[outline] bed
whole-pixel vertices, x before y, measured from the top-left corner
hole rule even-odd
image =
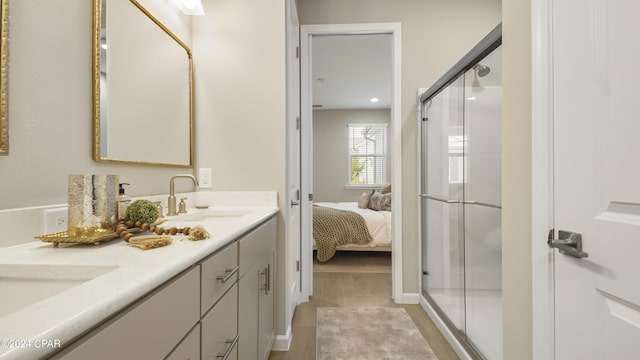
[[[369,243],[348,243],[341,245],[335,246],[335,250],[362,251],[391,251],[391,211],[378,211],[365,208],[359,208],[357,202],[340,202],[336,203],[330,202],[318,202],[314,204],[314,208],[319,207],[338,210],[349,211],[358,214],[364,219],[364,223],[371,239]],[[315,237],[314,239],[314,249],[318,249]],[[327,261],[328,259],[322,259],[318,256],[319,261]],[[316,211],[314,211],[314,217],[316,216]],[[314,226],[314,232],[317,230]],[[317,220],[314,218],[314,222]],[[325,258],[328,256],[324,255]]]

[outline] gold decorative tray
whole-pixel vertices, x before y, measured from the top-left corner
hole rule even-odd
[[[119,237],[114,231],[108,230],[103,230],[103,231],[92,235],[72,236],[66,231],[44,235],[36,236],[34,237],[44,242],[53,243],[54,247],[57,247],[59,243],[93,244],[98,245],[102,242],[110,241]],[[140,228],[132,228],[127,231],[134,233],[139,232]]]
[[[92,235],[74,236],[69,235],[67,231],[38,236],[34,237],[44,242],[48,242],[53,243],[54,247],[57,247],[59,243],[72,243],[91,244],[98,245],[102,242],[112,240],[119,237],[116,233],[112,231],[107,231],[98,233]]]

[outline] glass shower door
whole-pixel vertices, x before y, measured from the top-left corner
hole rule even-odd
[[[483,59],[465,74],[464,109],[464,134],[466,141],[465,156],[466,162],[464,188],[464,228],[465,250],[464,260],[465,288],[465,334],[470,342],[488,359],[502,359],[502,303],[501,204],[501,101],[502,93],[500,69],[501,55],[501,46]]]
[[[453,333],[473,356],[483,359],[502,360],[502,287],[501,196],[501,99],[502,95],[501,72],[501,47],[498,46],[442,90],[423,102],[422,112],[426,117],[421,123],[421,204],[423,291],[425,297]]]
[[[422,122],[421,130],[423,134],[422,149],[423,167],[421,197],[422,215],[427,218],[422,222],[423,232],[426,236],[426,243],[423,250],[423,261],[428,267],[423,266],[423,287],[454,327],[461,330],[465,329],[464,304],[464,242],[462,230],[463,218],[462,208],[463,184],[463,154],[465,141],[463,131],[463,112],[460,106],[464,90],[463,78],[459,78],[433,98],[428,106],[428,119]]]

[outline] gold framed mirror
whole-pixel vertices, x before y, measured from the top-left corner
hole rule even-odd
[[[187,45],[136,0],[94,0],[93,35],[93,121],[93,155],[95,161],[180,167],[193,167],[194,148],[193,101],[193,70],[192,53]]]
[[[8,20],[9,16],[8,12],[9,8],[9,0],[0,0],[0,27],[1,25],[0,34],[0,155],[9,155],[8,107]]]

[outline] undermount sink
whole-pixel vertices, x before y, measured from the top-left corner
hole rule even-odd
[[[176,220],[191,222],[209,222],[226,221],[239,218],[244,216],[250,213],[252,211],[249,209],[212,209],[210,210],[205,210],[197,213],[180,215]]]
[[[90,266],[68,265],[37,265],[15,264],[0,264],[0,301],[0,317],[4,316],[31,305],[114,270],[118,266]]]

